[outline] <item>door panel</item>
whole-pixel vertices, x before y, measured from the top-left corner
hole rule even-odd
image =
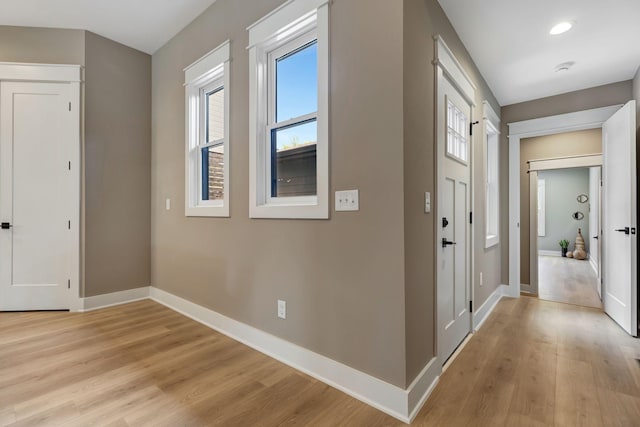
[[[72,243],[69,222],[75,205],[73,201],[73,184],[69,166],[71,138],[69,132],[73,124],[72,115],[69,111],[70,85],[61,83],[26,83],[2,82],[0,88],[0,221],[11,223],[12,228],[0,230],[0,310],[24,310],[69,309],[69,285],[72,274],[73,261],[70,257]]]
[[[604,308],[606,313],[631,335],[637,335],[637,271],[636,250],[637,246],[636,221],[636,165],[635,128],[635,101],[630,101],[607,121],[603,126],[603,168],[602,239]]]
[[[438,165],[438,207],[437,266],[438,355],[443,363],[448,359],[458,346],[471,331],[470,292],[470,274],[471,260],[470,235],[471,227],[469,221],[471,194],[471,183],[470,164],[472,151],[469,130],[471,119],[471,106],[439,69],[438,74],[438,138],[437,143]]]

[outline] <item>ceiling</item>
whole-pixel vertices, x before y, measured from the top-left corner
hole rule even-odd
[[[212,4],[216,0],[0,0],[0,25],[80,29],[87,30],[147,53],[152,54],[167,42]]]
[[[438,0],[500,104],[505,105],[631,79],[640,65],[640,0],[539,0],[531,1],[517,0]],[[549,34],[550,28],[562,21],[574,21],[574,26],[569,32],[554,36]],[[569,71],[555,72],[555,66],[567,62],[576,62]]]

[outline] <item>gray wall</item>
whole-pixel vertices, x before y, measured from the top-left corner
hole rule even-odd
[[[264,220],[248,218],[249,182],[249,87],[248,34],[245,28],[281,4],[284,0],[218,0],[153,56],[152,89],[152,285],[177,295],[404,388],[405,384],[405,323],[403,211],[403,95],[402,91],[403,3],[383,0],[335,0],[330,6],[330,190],[360,189],[360,212],[332,212],[330,220]],[[184,214],[184,68],[227,39],[231,39],[230,92],[230,218],[187,218]],[[279,320],[276,315],[276,299],[287,300],[287,320]],[[165,198],[172,198],[172,210],[165,210]]]
[[[82,209],[84,226],[82,235],[83,279],[82,296],[90,296],[150,285],[150,267],[150,73],[150,56],[85,31],[73,30],[0,26],[0,61],[9,62],[74,64],[85,66],[83,147],[82,152],[84,163]]]
[[[546,205],[546,232],[544,237],[538,237],[538,250],[560,251],[559,241],[565,239],[570,242],[569,251],[573,251],[578,230],[581,228],[585,243],[587,252],[589,252],[589,241],[590,237],[589,222],[590,218],[589,203],[580,204],[577,200],[579,194],[589,195],[589,168],[574,168],[556,170],[542,171],[538,172],[538,179],[545,179]],[[582,220],[573,219],[572,214],[577,211],[583,212],[584,216]]]
[[[39,63],[81,65],[85,65],[85,31],[77,30],[56,29],[8,26],[0,26],[0,61],[7,62]]]
[[[150,285],[150,262],[151,146],[151,56],[90,32],[86,32],[85,45],[85,210],[85,296],[92,296]]]
[[[632,99],[632,81],[624,81],[616,83],[540,99],[525,102],[502,107],[501,111],[500,162],[500,170],[506,172],[509,166],[508,127],[509,123],[602,107],[625,103]],[[509,254],[508,239],[502,239],[501,263],[502,269],[501,275],[503,283],[508,283],[509,277],[508,262]],[[501,218],[508,218],[509,212],[508,189],[508,181],[503,173],[501,181]],[[521,199],[526,200],[527,206],[524,212],[521,200],[521,221],[525,221],[524,215],[528,215],[528,185],[525,193],[521,192]],[[528,263],[528,254],[525,263],[521,262],[521,277],[527,277],[525,283],[529,283]],[[509,221],[501,220],[501,233],[503,237],[509,234]],[[527,267],[526,276],[524,270]]]
[[[602,135],[601,128],[583,131],[571,132],[532,138],[521,139],[520,164],[520,201],[521,225],[520,229],[521,249],[521,283],[526,284],[530,283],[530,194],[528,168],[528,160],[591,154],[600,154],[602,150]],[[568,237],[567,240],[574,241]]]
[[[482,102],[488,100],[496,113],[501,114],[498,103],[436,0],[404,0],[404,206],[406,337],[407,359],[407,385],[414,379],[435,354],[435,228],[438,222],[435,214],[437,206],[435,163],[434,82],[434,35],[440,34],[477,87],[472,115],[474,120],[482,120]],[[500,235],[500,244],[484,250],[484,159],[482,139],[482,132],[478,125],[472,141],[473,173],[475,199],[474,208],[474,246],[475,268],[473,272],[474,286],[474,307],[480,307],[501,283],[500,277],[501,265],[501,247],[508,239],[507,232]],[[432,214],[424,214],[424,191],[430,191],[432,195]],[[507,175],[507,169],[500,164],[503,180]],[[482,271],[484,286],[479,287],[479,276]],[[505,223],[507,216],[502,216],[501,220]],[[507,196],[503,191],[501,198]]]

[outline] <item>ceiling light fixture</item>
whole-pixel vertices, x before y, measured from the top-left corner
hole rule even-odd
[[[555,72],[564,72],[569,71],[572,66],[575,65],[575,62],[571,61],[572,62],[566,62],[559,64],[555,67]]]
[[[572,22],[566,21],[565,22],[561,22],[556,25],[551,29],[549,33],[552,35],[557,35],[562,34],[568,31],[572,28],[573,24]]]

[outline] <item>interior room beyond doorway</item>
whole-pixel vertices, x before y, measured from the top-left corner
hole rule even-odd
[[[538,295],[540,299],[591,307],[602,308],[599,285],[598,234],[599,227],[600,197],[599,185],[600,181],[600,167],[576,168],[545,170],[537,172],[538,192],[537,196],[538,254]]]

